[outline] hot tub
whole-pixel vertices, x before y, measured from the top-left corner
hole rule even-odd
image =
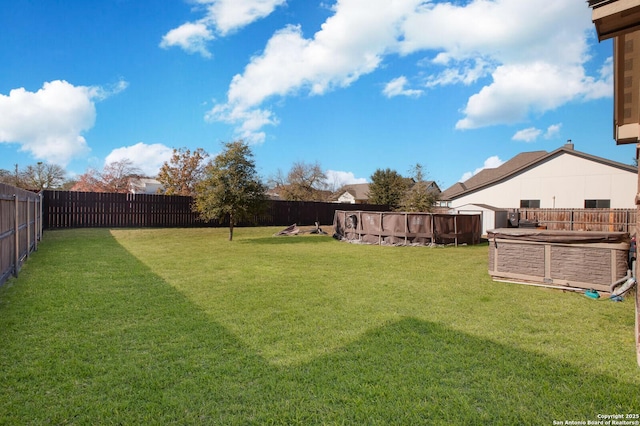
[[[512,228],[488,230],[489,248],[489,273],[494,280],[503,280],[546,285],[557,287],[570,287],[608,292],[612,284],[626,276],[628,269],[628,256],[630,244],[629,233],[619,232],[570,231],[560,231]]]

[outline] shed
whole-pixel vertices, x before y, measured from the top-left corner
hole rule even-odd
[[[485,204],[467,204],[451,209],[448,213],[455,214],[472,214],[481,215],[482,228],[481,232],[483,237],[487,238],[487,231],[492,229],[505,228],[508,226],[508,210],[506,209],[496,207]]]
[[[611,285],[627,275],[630,238],[627,232],[560,231],[514,228],[503,228],[488,231],[489,247],[489,273],[494,280],[509,280],[560,287],[572,287],[580,289],[593,289],[606,292],[610,291]]]

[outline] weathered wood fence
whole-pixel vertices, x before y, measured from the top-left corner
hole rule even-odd
[[[22,265],[32,252],[36,250],[42,235],[42,199],[40,195],[29,191],[22,190],[12,186],[0,184],[0,286],[12,275],[17,277]]]
[[[575,230],[594,231],[617,232],[627,232],[633,235],[636,231],[637,209],[573,209],[554,208],[550,209],[518,209],[520,221],[536,222],[550,230]]]
[[[205,222],[192,210],[193,198],[184,196],[172,196],[145,194],[125,194],[58,191],[43,191],[44,229],[51,229],[94,227],[173,227],[228,226],[228,222],[216,220]],[[240,223],[240,226],[252,225],[263,226],[286,226],[296,223],[300,225],[313,225],[316,221],[323,225],[332,225],[335,210],[388,210],[384,206],[309,202],[268,201],[266,210],[251,221]]]

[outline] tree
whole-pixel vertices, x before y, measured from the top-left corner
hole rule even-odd
[[[247,143],[240,141],[223,143],[224,148],[223,152],[219,154],[205,167],[203,179],[197,184],[195,200],[195,208],[204,220],[216,219],[222,220],[227,216],[229,220],[229,241],[233,240],[233,228],[241,220],[250,218],[261,211],[266,201],[266,187],[258,177],[253,159],[253,155]]]
[[[113,162],[106,165],[100,175],[101,184],[105,192],[128,193],[130,188],[129,182],[133,178],[140,177],[141,171],[136,167],[134,165],[132,161],[128,159],[121,159],[123,160]]]
[[[165,162],[161,168],[157,178],[163,185],[167,195],[177,195],[194,196],[196,185],[204,177],[204,160],[209,156],[201,147],[192,152],[188,149],[184,148],[176,149],[174,147],[172,156],[169,162]]]
[[[423,166],[418,163],[412,169],[414,184],[406,191],[401,203],[402,210],[410,212],[430,212],[438,199],[438,193],[430,188],[429,183],[426,182],[424,178]]]
[[[43,162],[39,162],[35,165],[29,165],[21,175],[21,179],[22,183],[26,188],[42,190],[45,189],[53,189],[61,187],[65,181],[66,171],[61,166],[54,164],[44,164]]]
[[[130,189],[130,182],[132,178],[140,177],[140,170],[128,159],[124,159],[106,165],[101,172],[94,169],[90,169],[78,178],[78,181],[73,189],[77,191],[127,193]]]
[[[0,183],[11,185],[20,188],[25,188],[25,186],[22,179],[23,177],[22,173],[19,170],[19,165],[15,163],[14,167],[14,171],[10,171],[5,169],[0,169]]]
[[[98,171],[90,168],[83,174],[77,177],[76,182],[71,189],[72,191],[91,192],[105,192],[100,184],[100,179]]]
[[[8,170],[4,169],[0,169],[0,183],[6,184],[13,185],[15,181],[13,174]]]
[[[324,201],[330,195],[327,189],[326,175],[323,171],[319,163],[309,164],[302,162],[295,162],[285,179],[280,171],[271,180],[278,190],[282,199],[290,201]]]
[[[396,209],[400,207],[403,198],[409,186],[406,178],[402,177],[399,173],[388,168],[384,170],[378,168],[371,177],[371,182],[369,186],[369,201],[371,204],[388,205],[391,209]]]

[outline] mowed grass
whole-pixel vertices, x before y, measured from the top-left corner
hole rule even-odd
[[[342,243],[325,236],[271,237],[276,228],[239,228],[230,243],[225,229],[77,230],[46,232],[39,249],[25,265],[18,280],[12,279],[0,288],[0,424],[509,424],[552,424],[553,420],[597,420],[597,415],[640,412],[640,370],[636,365],[632,299],[617,303],[554,290],[492,282],[487,273],[487,246],[434,248],[365,246]]]

